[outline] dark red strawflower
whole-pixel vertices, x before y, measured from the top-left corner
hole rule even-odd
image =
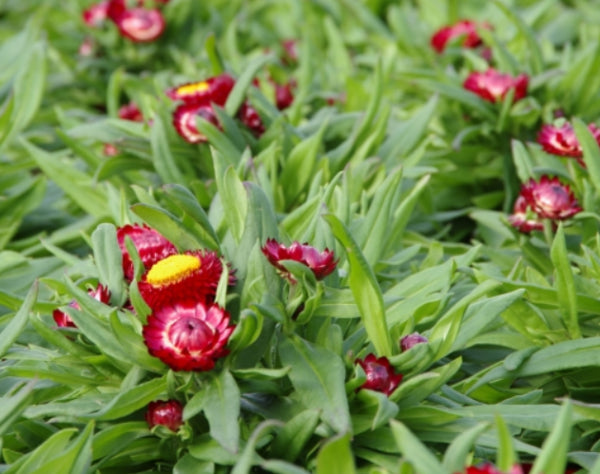
[[[229,74],[222,74],[202,81],[187,83],[166,91],[166,95],[173,100],[180,100],[186,103],[192,103],[200,105],[208,105],[214,103],[220,106],[224,106],[231,91],[235,85],[235,81]]]
[[[514,213],[507,217],[511,225],[521,232],[525,233],[529,233],[535,230],[543,230],[543,223],[536,214],[532,211],[528,202],[524,196],[520,195],[515,202],[513,212]]]
[[[133,224],[135,225],[126,225],[117,229],[117,239],[122,255],[122,262],[125,279],[129,281],[133,280],[134,276],[134,268],[133,263],[125,245],[126,236],[131,238],[146,269],[150,268],[157,262],[173,254],[177,253],[175,246],[158,232],[144,225]]]
[[[144,118],[142,113],[135,102],[131,102],[122,106],[121,106],[118,112],[118,117],[124,120],[139,122],[143,122]]]
[[[59,309],[55,309],[53,312],[53,318],[58,327],[71,327],[75,329],[76,325],[68,315]],[[110,293],[107,288],[102,285],[98,284],[97,289],[89,290],[88,291],[89,296],[105,304],[108,304],[110,300]],[[81,309],[79,303],[74,300],[70,302],[68,306],[77,309]]]
[[[155,9],[134,8],[124,11],[115,22],[121,35],[135,42],[150,42],[156,40],[163,32],[165,28],[165,21],[163,15],[159,10]]]
[[[547,153],[555,155],[576,158],[581,165],[586,167],[582,159],[583,151],[572,126],[570,123],[565,123],[561,126],[556,126],[547,124],[542,126],[537,138],[538,142]],[[594,123],[587,125],[590,131],[600,145],[600,130]]]
[[[211,370],[214,366],[216,359],[226,356],[228,351],[225,347],[229,337],[234,330],[234,326],[229,326],[230,316],[224,309],[215,304],[207,303],[201,300],[187,298],[179,296],[172,303],[163,306],[153,312],[148,318],[147,323],[143,328],[143,337],[150,354],[158,358],[172,369],[176,371],[204,371]]]
[[[489,463],[478,466],[471,466],[466,468],[463,474],[523,474],[523,471],[519,465],[517,464],[514,465],[509,472],[503,472],[498,469],[493,465]]]
[[[183,406],[176,400],[169,400],[165,401],[154,401],[149,403],[145,417],[146,420],[150,429],[158,425],[164,426],[174,432],[178,431],[179,427],[183,424],[182,413],[183,415]]]
[[[394,369],[390,364],[389,360],[385,357],[378,358],[371,353],[362,360],[357,358],[354,362],[361,366],[365,372],[367,379],[365,383],[360,388],[368,389],[384,393],[389,396],[395,390],[402,380],[403,374],[396,374]]]
[[[197,250],[184,253],[171,255],[155,263],[139,282],[139,290],[146,303],[154,310],[166,305],[173,304],[180,299],[185,298],[196,301],[213,301],[223,269],[222,263],[216,252],[211,251]],[[230,284],[235,284],[235,278],[232,271],[228,279]]]
[[[292,278],[280,261],[285,260],[293,260],[309,267],[313,272],[317,279],[322,279],[334,271],[337,264],[333,252],[326,248],[322,253],[308,244],[301,244],[298,242],[294,242],[288,247],[278,243],[275,239],[268,239],[261,250],[272,265],[276,267],[287,278]]]
[[[574,196],[569,186],[561,183],[557,177],[550,178],[544,174],[538,183],[533,178],[527,183],[523,185],[520,194],[526,201],[532,210],[541,218],[560,220],[568,219],[582,210]]]
[[[88,26],[93,27],[98,27],[102,25],[106,19],[109,6],[109,1],[107,0],[91,5],[90,7],[83,11],[82,16],[84,21]]]
[[[127,6],[124,0],[109,0],[106,12],[106,16],[114,22],[116,23],[123,13],[127,10]]]
[[[462,46],[468,48],[473,48],[479,46],[482,42],[482,41],[477,31],[477,26],[484,28],[491,29],[490,25],[485,23],[480,25],[468,20],[463,20],[453,25],[445,26],[435,32],[431,38],[431,45],[438,53],[442,53],[445,49],[448,43],[456,38],[463,37]]]
[[[497,102],[503,99],[510,89],[514,89],[514,94],[513,103],[525,97],[527,93],[528,81],[528,77],[522,74],[514,78],[507,74],[503,74],[491,68],[484,72],[472,72],[463,83],[464,88],[476,94],[485,100],[492,102]]]
[[[256,110],[246,102],[241,105],[237,115],[243,124],[251,130],[254,135],[259,136],[263,134],[265,130],[262,120],[260,116]]]
[[[406,351],[415,346],[415,345],[428,342],[428,339],[417,332],[402,337],[400,343],[402,353]]]
[[[173,124],[178,134],[188,142],[194,144],[206,142],[208,140],[206,136],[198,130],[196,123],[197,118],[201,117],[220,129],[220,124],[211,104],[203,104],[185,103],[178,106],[173,113]]]
[[[282,85],[278,84],[274,84],[275,92],[275,101],[276,105],[279,110],[283,110],[289,107],[293,103],[294,97],[292,90],[295,86],[295,82],[290,81],[287,83]]]

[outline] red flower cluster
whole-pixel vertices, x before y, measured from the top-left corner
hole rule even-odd
[[[568,185],[562,184],[557,177],[550,178],[544,174],[538,183],[532,179],[523,185],[514,206],[514,213],[508,218],[510,223],[521,232],[528,233],[534,230],[543,230],[543,224],[541,219],[562,220],[568,219],[582,210]]]
[[[190,143],[199,143],[206,142],[207,138],[196,127],[196,118],[201,117],[218,127],[220,126],[218,119],[212,105],[224,106],[231,91],[235,85],[235,81],[229,74],[222,74],[202,81],[187,83],[165,91],[167,96],[176,101],[184,102],[178,106],[173,113],[173,124],[179,135]],[[261,119],[257,111],[245,101],[239,109],[237,116],[255,135],[260,136],[265,130]]]
[[[75,328],[76,326],[70,317],[64,312],[59,309],[55,309],[53,312],[53,318],[58,327],[70,327]],[[110,300],[110,293],[107,288],[99,284],[96,289],[88,291],[89,296],[105,304],[108,304]],[[68,306],[79,310],[80,306],[77,301],[73,300],[69,304]]]
[[[285,278],[293,282],[291,275],[280,262],[283,260],[292,260],[304,264],[312,270],[317,279],[321,279],[333,272],[337,264],[333,252],[328,249],[320,252],[313,247],[307,244],[301,244],[298,242],[294,242],[288,247],[278,243],[275,239],[267,239],[266,243],[261,249],[264,255],[268,258],[269,262],[279,270]]]
[[[458,38],[462,38],[462,46],[468,48],[474,48],[480,45],[482,41],[477,31],[477,27],[491,29],[490,25],[486,23],[480,25],[468,20],[462,20],[453,25],[445,26],[435,32],[431,38],[431,45],[437,53],[442,53],[445,49],[449,42]]]
[[[148,406],[145,418],[150,429],[158,425],[164,426],[174,432],[176,432],[183,423],[182,417],[183,411],[182,405],[176,400],[169,400],[165,401],[153,401]]]
[[[582,148],[576,136],[573,128],[571,124],[567,122],[560,126],[544,124],[538,135],[537,141],[547,153],[560,156],[575,158],[581,165],[585,167]],[[600,145],[600,129],[594,123],[587,125],[590,131]]]
[[[463,83],[463,88],[476,94],[483,99],[494,103],[500,101],[505,97],[509,90],[514,89],[514,96],[513,101],[515,102],[525,97],[527,93],[528,83],[528,77],[522,74],[514,78],[507,74],[503,74],[490,67],[486,72],[472,72]]]
[[[168,3],[168,0],[157,0],[154,2],[150,2],[146,0],[138,0],[131,7],[127,5],[126,0],[105,0],[93,5],[84,11],[82,15],[85,23],[91,27],[98,27],[102,25],[106,19],[111,20],[117,27],[121,35],[135,42],[150,42],[155,40],[162,34],[165,28],[165,20],[160,10],[156,8],[152,8],[152,3],[156,5]]]
[[[367,380],[359,389],[363,388],[381,392],[387,395],[391,395],[403,379],[403,374],[396,374],[394,369],[390,364],[389,360],[385,357],[377,358],[374,354],[370,353],[363,359],[356,359],[355,362],[361,366],[365,372]]]

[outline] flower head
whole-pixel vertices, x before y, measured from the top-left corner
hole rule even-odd
[[[505,473],[496,468],[494,465],[488,463],[478,466],[470,466],[465,469],[464,474],[523,474],[523,470],[522,470],[520,465],[516,464],[512,467],[510,471]]]
[[[309,267],[314,272],[316,279],[321,279],[333,272],[337,264],[333,252],[328,249],[320,252],[310,245],[297,242],[293,242],[288,248],[280,244],[274,239],[268,239],[261,250],[271,264],[275,266],[286,277],[291,278],[288,272],[280,262],[281,260],[293,260]]]
[[[120,119],[132,121],[137,122],[143,122],[144,118],[142,113],[139,108],[133,101],[129,103],[124,105],[119,108],[118,115]]]
[[[220,106],[225,105],[227,99],[235,84],[235,80],[228,74],[222,74],[202,81],[192,82],[181,85],[166,91],[166,95],[173,100],[179,100],[188,103],[209,105],[214,103]]]
[[[274,83],[275,93],[275,101],[276,105],[279,110],[283,110],[289,107],[293,103],[294,97],[292,90],[295,86],[295,81],[290,81],[282,85]]]
[[[241,122],[245,125],[252,131],[254,135],[259,136],[264,133],[265,129],[260,116],[254,107],[253,107],[246,102],[244,102],[240,108],[237,115]]]
[[[178,106],[173,113],[173,124],[178,134],[188,142],[194,144],[206,142],[208,140],[206,136],[197,129],[196,122],[197,118],[201,117],[211,123],[216,127],[220,128],[219,122],[211,104],[203,104],[185,103]]]
[[[134,266],[125,244],[126,237],[130,237],[137,250],[144,267],[148,269],[157,262],[173,254],[177,253],[175,246],[157,231],[144,225],[133,224],[135,225],[126,225],[117,229],[117,239],[122,255],[122,263],[125,278],[129,281],[133,280],[134,276]]]
[[[230,316],[224,309],[215,304],[207,303],[201,300],[180,296],[171,303],[164,305],[152,313],[148,318],[147,323],[143,328],[143,337],[150,354],[158,358],[173,370],[198,371],[211,370],[214,366],[216,359],[227,355],[228,351],[225,347],[229,337],[234,330],[234,326],[229,326]]]
[[[437,30],[431,38],[431,44],[437,53],[441,53],[444,51],[448,43],[456,38],[463,37],[462,46],[468,48],[473,48],[479,46],[482,42],[477,30],[478,25],[472,21],[466,20],[462,20],[455,24],[442,27],[441,29]],[[479,26],[490,29],[490,25],[485,23]]]
[[[396,374],[389,361],[386,357],[377,358],[374,354],[371,353],[362,360],[357,358],[355,363],[359,364],[365,372],[367,379],[365,383],[360,388],[368,389],[384,393],[389,396],[395,390],[402,380],[403,374]]]
[[[176,400],[169,400],[165,401],[154,401],[149,403],[145,417],[146,420],[150,429],[158,425],[164,426],[174,432],[176,432],[183,423],[182,415],[183,413],[183,408],[180,402]]]
[[[109,0],[106,11],[106,16],[114,22],[116,23],[122,14],[127,10],[127,6],[124,0]]]
[[[216,252],[210,251],[197,250],[184,253],[171,255],[155,263],[143,277],[139,284],[140,293],[150,308],[156,309],[184,298],[200,301],[212,301],[216,291],[223,269],[222,263]],[[235,277],[230,274],[229,279],[230,284],[235,283]]]
[[[576,158],[580,164],[585,165],[582,159],[583,151],[574,131],[572,125],[567,122],[561,126],[547,125],[543,125],[537,137],[538,142],[547,153],[555,155]],[[600,145],[600,129],[594,124],[589,124],[588,128]]]
[[[515,89],[513,101],[515,102],[525,97],[527,93],[528,81],[528,77],[522,74],[514,78],[507,74],[503,74],[490,67],[486,72],[472,72],[463,83],[463,87],[481,97],[481,98],[490,102],[497,102],[503,99],[510,89]]]
[[[83,19],[86,24],[91,27],[98,27],[102,25],[106,19],[110,2],[107,0],[94,4],[90,6],[90,7],[83,11],[82,16]]]
[[[535,230],[543,230],[543,223],[535,213],[531,209],[527,200],[524,196],[520,195],[515,202],[513,213],[507,218],[511,225],[521,232],[525,233],[529,233]]]
[[[108,304],[110,300],[110,293],[107,288],[100,284],[98,284],[96,288],[92,290],[88,290],[88,295],[93,298],[105,304]],[[59,309],[55,309],[53,312],[53,318],[58,327],[71,327],[75,329],[76,325],[68,315]],[[73,299],[68,306],[77,309],[81,309],[79,303]]]
[[[428,339],[417,332],[412,333],[401,338],[400,344],[402,352],[404,352],[408,350],[417,344],[426,343],[428,342]]]
[[[544,174],[538,183],[532,179],[527,183],[523,185],[520,194],[525,200],[531,209],[541,218],[560,220],[568,219],[582,210],[574,196],[569,186],[561,183],[557,177],[550,178]]]
[[[121,35],[135,42],[151,42],[158,38],[163,32],[165,28],[165,20],[160,10],[155,9],[133,8],[124,11],[119,15],[115,21]]]

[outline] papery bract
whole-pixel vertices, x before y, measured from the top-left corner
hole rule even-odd
[[[206,142],[208,140],[206,136],[197,129],[196,120],[200,117],[208,121],[215,126],[220,128],[220,124],[211,104],[203,104],[185,103],[178,106],[173,113],[173,124],[178,134],[188,142],[194,144]]]
[[[172,304],[182,298],[203,301],[213,301],[223,269],[222,263],[217,253],[212,251],[197,250],[179,254],[171,255],[155,263],[143,277],[139,284],[140,293],[150,308],[156,309],[168,304]],[[232,272],[229,276],[229,284],[235,284],[235,278]]]
[[[125,245],[125,241],[126,237],[130,237],[138,252],[140,259],[147,270],[157,262],[173,254],[177,253],[177,250],[173,244],[158,232],[145,225],[133,224],[135,225],[126,225],[117,229],[117,239],[122,255],[122,262],[124,275],[127,281],[133,280],[134,276],[134,268],[132,260]]]
[[[139,108],[133,101],[129,103],[124,105],[119,108],[118,115],[120,119],[138,122],[143,122],[144,118],[142,113]]]
[[[201,300],[187,298],[182,296],[154,311],[148,318],[147,323],[143,328],[143,337],[150,354],[158,358],[172,369],[176,371],[207,371],[213,368],[216,360],[227,355],[228,351],[225,347],[229,337],[234,330],[234,326],[229,326],[230,316],[225,310],[215,304],[205,302]]]
[[[166,26],[164,18],[162,14],[159,10],[155,9],[134,8],[123,11],[115,21],[121,35],[135,42],[150,42],[156,40],[163,32]]]
[[[435,32],[431,38],[431,44],[435,51],[439,53],[443,52],[449,42],[456,38],[463,37],[462,46],[468,48],[473,48],[481,44],[482,41],[477,31],[478,25],[474,22],[467,20],[462,20],[453,25],[444,26]],[[489,24],[483,24],[479,27],[486,28],[490,28]]]
[[[400,344],[402,352],[406,351],[418,344],[427,343],[428,339],[417,332],[410,334],[405,336],[401,338]]]
[[[96,288],[88,291],[89,296],[105,304],[108,304],[111,296],[109,290],[105,286],[98,284]],[[70,327],[75,328],[76,326],[70,317],[64,312],[59,309],[55,309],[53,312],[53,318],[58,327]],[[77,309],[81,309],[79,304],[76,300],[72,300],[68,306]]]
[[[288,247],[278,243],[275,239],[268,239],[261,250],[272,265],[276,267],[285,276],[290,278],[289,272],[285,268],[280,262],[283,260],[293,260],[303,264],[310,268],[318,279],[322,279],[334,271],[337,264],[333,252],[327,249],[322,252],[307,244],[301,244],[298,242],[294,242]]]
[[[294,97],[292,90],[295,86],[295,82],[290,81],[287,83],[282,85],[278,84],[274,84],[275,94],[275,101],[276,105],[279,110],[283,110],[289,107],[293,103]]]
[[[359,364],[365,372],[367,379],[365,383],[359,388],[368,389],[381,392],[387,395],[391,395],[403,379],[403,374],[396,374],[394,369],[390,364],[389,360],[385,357],[378,358],[372,353],[367,355],[364,359],[356,359],[355,363]]]
[[[229,74],[222,74],[217,76],[201,81],[187,83],[167,90],[165,95],[174,100],[178,100],[189,103],[209,105],[210,103],[214,103],[220,106],[224,106],[231,91],[235,85],[235,81]]]
[[[246,102],[241,105],[237,115],[241,122],[247,127],[251,130],[254,135],[259,136],[263,134],[265,130],[262,120],[260,116],[256,110]]]
[[[109,1],[102,1],[92,5],[90,7],[83,11],[82,16],[83,19],[86,24],[91,27],[98,27],[102,25],[108,16]]]
[[[542,126],[537,138],[538,142],[547,153],[555,155],[576,158],[580,164],[585,165],[582,159],[583,151],[571,124],[567,122],[560,126],[556,126],[547,124]],[[589,124],[588,128],[593,135],[596,141],[600,144],[600,129],[594,124]]]
[[[524,196],[520,195],[515,202],[513,212],[514,213],[507,217],[511,225],[521,232],[525,233],[529,233],[535,230],[543,230],[543,223],[539,218],[532,210],[527,200]]]
[[[513,103],[523,98],[527,95],[528,81],[528,77],[524,74],[514,77],[507,74],[503,74],[491,68],[486,71],[484,72],[472,72],[463,83],[463,87],[481,97],[481,98],[490,102],[497,102],[503,99],[510,89],[514,89]]]
[[[568,219],[582,210],[574,196],[569,186],[560,182],[557,177],[551,178],[545,175],[537,182],[531,178],[528,183],[523,185],[520,193],[534,212],[541,218],[560,220]]]
[[[168,400],[166,401],[154,401],[149,403],[145,417],[146,420],[150,429],[157,425],[164,426],[174,432],[176,432],[183,423],[182,414],[183,416],[183,406],[176,400]]]

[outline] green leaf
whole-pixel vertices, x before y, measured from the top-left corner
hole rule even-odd
[[[382,294],[373,270],[366,261],[359,247],[342,222],[335,216],[330,214],[325,217],[338,241],[344,246],[350,265],[349,284],[360,311],[365,329],[379,356],[384,356],[388,357],[392,355],[392,345],[385,318],[385,313]]]
[[[584,160],[588,170],[590,179],[597,193],[600,193],[600,148],[594,136],[591,132],[588,127],[581,119],[574,117],[572,122],[577,139],[582,148]]]
[[[569,444],[572,419],[572,407],[570,401],[566,400],[563,404],[555,424],[551,432],[543,444],[541,452],[536,459],[531,471],[532,474],[561,474],[565,472],[566,460]]]
[[[291,367],[289,377],[301,401],[307,408],[320,410],[322,419],[340,434],[350,430],[350,417],[344,382],[345,376],[345,369],[342,360],[334,353],[324,348],[316,346],[296,336],[284,339],[279,343],[279,353],[283,364]]]
[[[252,466],[259,463],[260,459],[256,452],[257,445],[260,439],[273,429],[280,426],[280,422],[273,420],[267,420],[262,422],[254,429],[239,458],[233,469],[231,470],[231,474],[245,474],[251,472]]]
[[[515,166],[519,179],[522,183],[526,183],[531,178],[535,178],[533,169],[534,167],[534,163],[526,148],[521,141],[513,139],[511,141],[512,153]]]
[[[356,469],[350,444],[350,433],[345,433],[327,442],[319,451],[317,458],[316,474],[351,474],[356,473]]]
[[[271,452],[273,457],[283,459],[292,462],[298,457],[305,445],[313,435],[320,418],[320,414],[318,410],[310,409],[302,412],[292,418],[285,425],[276,435],[271,445]]]
[[[2,435],[14,427],[14,423],[20,416],[23,411],[32,403],[33,395],[33,390],[36,382],[33,380],[21,386],[17,392],[15,393],[8,394],[0,398],[0,437]]]
[[[498,434],[499,443],[496,464],[499,469],[508,472],[514,466],[516,459],[511,435],[507,426],[502,417],[496,415],[496,423]]]
[[[205,389],[203,405],[204,413],[209,423],[211,437],[219,442],[224,448],[233,453],[238,451],[240,435],[240,428],[238,423],[238,419],[240,412],[240,391],[233,377],[229,371],[223,370],[219,375],[211,378]]]
[[[159,115],[155,115],[153,119],[153,123],[151,128],[150,141],[152,152],[152,159],[156,170],[158,174],[165,183],[180,183],[185,182],[184,178],[177,164],[169,146],[165,129],[164,123]]]
[[[121,251],[118,244],[115,225],[105,223],[99,225],[92,234],[92,247],[96,264],[99,274],[100,282],[107,285],[111,295],[111,300],[118,304],[121,304],[123,289],[123,277],[122,258]]]
[[[451,474],[452,471],[447,470],[421,442],[417,437],[406,428],[403,424],[393,419],[391,423],[392,432],[398,447],[406,460],[413,466],[415,472],[422,473]]]
[[[246,92],[251,85],[258,72],[267,64],[273,61],[275,57],[271,54],[267,54],[256,58],[251,61],[236,81],[234,86],[227,99],[225,106],[225,110],[230,116],[234,116],[237,112],[245,98]]]
[[[555,235],[550,252],[550,256],[555,269],[555,286],[557,293],[559,306],[564,319],[565,325],[569,332],[571,338],[576,339],[581,337],[581,330],[579,326],[578,315],[577,301],[575,285],[573,274],[567,253],[564,231],[562,223],[560,223]]]
[[[462,433],[454,439],[445,452],[443,460],[443,466],[447,472],[462,472],[468,463],[467,460],[469,453],[473,448],[473,445],[479,437],[489,426],[487,423],[480,423]]]
[[[223,207],[224,216],[232,235],[238,244],[244,232],[246,217],[248,213],[248,200],[246,190],[242,182],[239,178],[235,170],[231,165],[225,168],[220,153],[213,149],[213,161],[215,169],[215,177],[219,194]]]
[[[3,357],[21,334],[26,326],[28,321],[30,312],[36,300],[38,292],[38,284],[36,281],[31,287],[20,308],[10,321],[4,328],[0,334],[0,357]]]

